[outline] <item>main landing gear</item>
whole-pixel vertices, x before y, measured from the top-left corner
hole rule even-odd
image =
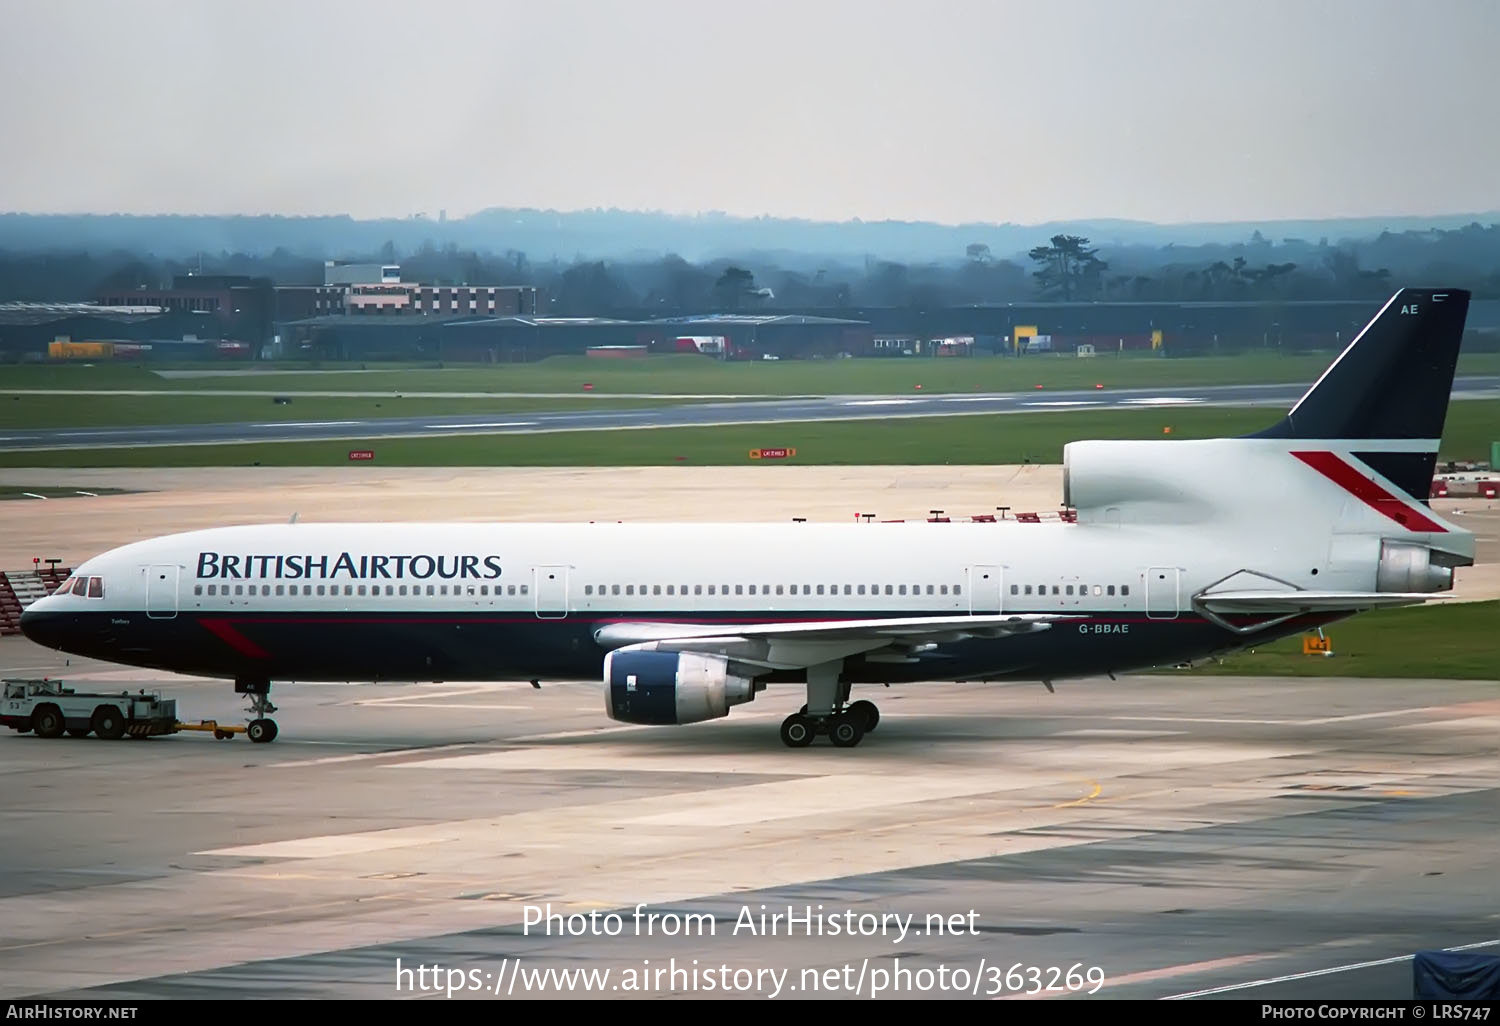
[[[269,714],[277,711],[275,706],[269,701],[270,682],[267,680],[242,678],[235,681],[235,692],[247,694],[249,703],[247,711],[250,715],[246,733],[249,740],[255,743],[268,743],[274,740],[278,733],[277,723],[269,718]]]
[[[808,703],[781,723],[780,734],[782,742],[790,748],[808,747],[819,734],[826,734],[835,747],[848,748],[858,745],[865,735],[875,729],[880,719],[878,708],[874,703],[864,700],[848,703],[850,686],[840,678],[842,662],[809,667],[807,683]]]

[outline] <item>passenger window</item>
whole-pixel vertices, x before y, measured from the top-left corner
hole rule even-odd
[[[270,596],[271,592],[271,586],[267,584],[262,585],[261,594],[264,596]]]
[[[1067,585],[1065,590],[1066,594],[1070,596],[1074,594],[1074,589],[1073,585]]]
[[[358,585],[358,595],[363,597],[366,593],[366,585]]]
[[[666,594],[670,596],[674,594],[674,586],[670,585],[666,585]]]
[[[1024,588],[1024,594],[1030,596],[1033,592],[1032,585],[1027,584]]]
[[[652,585],[652,595],[660,595],[662,592],[661,585]],[[643,592],[644,594],[644,587]]]
[[[344,587],[344,596],[353,596],[354,592],[354,586],[346,584]],[[360,594],[363,594],[363,585],[360,589]]]
[[[217,594],[217,587],[214,583],[207,586],[207,594],[211,596]]]
[[[194,595],[203,595],[203,585],[195,585],[194,590]]]
[[[735,595],[741,595],[743,592],[743,585],[736,584],[734,590]]]
[[[487,596],[489,593],[489,589],[488,585],[480,585],[480,594]]]
[[[953,592],[956,596],[962,593],[961,585],[954,584],[953,588]]]
[[[934,594],[934,586],[929,583],[926,587],[926,594],[930,596]]]
[[[282,596],[284,593],[284,586],[279,584],[275,586],[275,594],[278,596]]]
[[[1014,584],[1010,586],[1010,595],[1019,595],[1019,587]]]
[[[235,596],[243,596],[243,585],[235,584]]]
[[[757,586],[752,584],[748,586],[748,594],[753,595],[757,594]]]
[[[1121,596],[1129,596],[1129,585],[1121,585]]]
[[[1058,585],[1052,585],[1052,593],[1054,596],[1060,594],[1060,589]]]
[[[323,596],[325,593],[325,585],[320,584],[316,586],[316,594],[319,596]]]
[[[905,596],[907,589],[906,585],[903,584],[899,586],[899,594]],[[888,595],[890,591],[888,586],[887,591]]]
[[[621,591],[621,586],[617,584],[611,585],[611,593],[616,596],[620,595]]]
[[[703,595],[703,586],[700,584],[694,586],[693,595]],[[714,593],[712,584],[709,587],[709,595]]]
[[[846,583],[843,587],[843,592],[846,596],[852,594],[852,586]]]
[[[585,595],[592,595],[593,591],[593,585],[585,585],[584,590]]]
[[[1111,596],[1115,596],[1115,586],[1110,584],[1107,588],[1107,595]]]
[[[1093,595],[1097,596],[1101,595],[1101,587],[1096,585],[1093,588]]]
[[[885,587],[885,595],[893,595],[893,586],[888,584]]]
[[[398,586],[398,594],[404,596],[407,594],[407,586],[403,584],[403,585]]]
[[[779,595],[783,594],[783,586],[779,584],[776,587],[776,594]]]
[[[433,596],[435,592],[435,587],[429,583],[426,587],[426,596]]]
[[[475,586],[471,585],[467,585],[467,594],[470,598],[475,596]]]
[[[939,590],[941,595],[947,595],[949,592],[949,586],[945,584],[939,586]]]
[[[858,586],[858,594],[862,596],[866,594],[866,586],[862,584]]]
[[[528,585],[524,584],[520,586],[520,594],[524,595],[528,594]]]
[[[634,585],[626,585],[626,595],[634,595]]]
[[[444,596],[448,595],[448,585],[445,584],[440,586],[440,595]]]
[[[825,595],[825,586],[821,584],[816,587],[816,594],[820,596]]]

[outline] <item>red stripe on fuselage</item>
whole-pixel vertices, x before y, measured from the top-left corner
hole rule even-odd
[[[241,654],[256,659],[270,659],[270,654],[238,631],[227,620],[204,618],[200,618],[199,622],[207,629]]]
[[[1411,531],[1420,532],[1446,533],[1446,528],[1421,512],[1410,503],[1388,492],[1341,457],[1329,451],[1292,451],[1292,455],[1323,475],[1380,513]]]

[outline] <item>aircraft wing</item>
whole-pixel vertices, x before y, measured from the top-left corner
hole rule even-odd
[[[857,654],[869,654],[878,661],[915,662],[917,653],[935,648],[938,644],[973,638],[997,638],[1046,630],[1054,623],[1081,617],[1046,614],[992,615],[805,621],[757,624],[614,623],[595,631],[596,642],[609,649],[636,648],[644,650],[692,652],[722,655],[742,663],[777,669],[801,668]]]
[[[1332,611],[1354,611],[1419,604],[1443,596],[1425,593],[1244,590],[1206,594],[1196,597],[1195,602],[1210,611],[1220,613],[1286,613]]]

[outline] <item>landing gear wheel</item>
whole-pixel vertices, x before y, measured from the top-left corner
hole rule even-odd
[[[32,718],[32,727],[38,737],[47,738],[56,738],[61,736],[65,729],[65,720],[59,708],[53,705],[43,705],[34,710]]]
[[[126,728],[126,723],[123,715],[118,708],[111,705],[96,708],[91,725],[94,732],[99,738],[109,740],[117,740],[124,735]]]
[[[828,732],[830,740],[835,747],[846,748],[851,748],[859,744],[865,732],[860,720],[846,712],[831,719],[828,725]]]
[[[277,726],[274,720],[266,719],[258,719],[253,721],[248,725],[247,736],[253,743],[268,743],[276,738],[278,731]]]
[[[780,732],[781,739],[787,747],[800,748],[809,746],[815,738],[815,728],[813,722],[800,714],[793,714],[785,719],[781,725]]]
[[[78,738],[82,738],[87,737],[90,732],[90,728],[69,728],[67,732],[71,737]]]
[[[845,714],[859,721],[862,725],[864,733],[869,733],[875,730],[880,718],[878,707],[872,702],[865,700],[861,700],[853,703],[847,708]]]
[[[222,730],[214,730],[214,736],[216,740],[226,740],[230,739],[234,736],[231,732]]]

